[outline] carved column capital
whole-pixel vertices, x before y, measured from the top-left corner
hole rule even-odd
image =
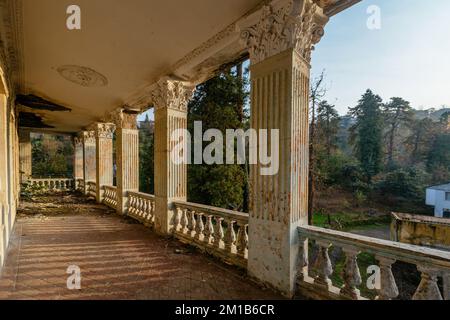
[[[81,134],[78,135],[73,137],[74,146],[77,147],[82,147],[83,143],[83,138]]]
[[[96,136],[95,135],[95,131],[83,131],[82,134],[83,143],[86,144],[95,144],[95,140]]]
[[[137,119],[138,113],[134,111],[127,110],[126,108],[119,108],[112,112],[109,117],[111,122],[115,125],[117,129],[121,128],[122,129],[131,129],[136,130],[137,128]]]
[[[113,135],[116,129],[116,125],[112,123],[98,123],[95,126],[96,137],[101,138],[112,139],[113,137]]]
[[[194,93],[195,87],[189,83],[175,80],[167,79],[163,79],[158,82],[156,87],[152,93],[152,97],[155,110],[164,109],[172,109],[187,112],[188,103]]]
[[[245,26],[241,25],[241,39],[249,51],[252,64],[256,64],[270,57],[280,53],[288,49],[294,49],[305,61],[309,63],[311,58],[311,51],[314,50],[314,45],[318,43],[324,34],[324,27],[329,19],[323,12],[323,10],[314,0],[283,0],[279,1],[275,1],[269,5],[265,5],[256,15],[260,15],[255,18],[251,19],[250,25]]]

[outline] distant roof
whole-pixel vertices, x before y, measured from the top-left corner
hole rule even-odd
[[[449,183],[447,184],[446,184],[435,186],[428,187],[428,189],[443,191],[449,191],[450,193],[450,183]]]

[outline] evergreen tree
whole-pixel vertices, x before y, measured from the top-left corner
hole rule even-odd
[[[154,194],[154,135],[151,129],[151,122],[146,114],[146,118],[143,124],[140,125],[139,130],[139,162],[140,167],[139,180],[140,192],[150,194]]]
[[[429,142],[431,141],[433,134],[434,125],[433,121],[429,118],[425,118],[421,120],[415,119],[409,123],[409,127],[411,134],[407,138],[405,142],[410,151],[410,163],[415,164],[422,162],[426,156],[429,150]]]
[[[340,119],[337,111],[334,105],[329,104],[327,101],[322,101],[324,102],[319,103],[318,108],[317,124],[318,130],[318,143],[324,149],[327,156],[330,156],[332,152],[337,148],[337,135],[339,128],[339,121]]]
[[[244,91],[246,78],[239,76],[239,67],[237,73],[235,70],[224,72],[217,76],[198,86],[193,98],[189,104],[188,127],[193,137],[193,127],[195,121],[202,121],[203,132],[209,129],[219,129],[225,137],[226,129],[237,129],[244,128],[248,118],[246,114],[248,110],[244,110],[244,121],[240,121],[242,117],[241,110],[246,104],[248,93]],[[188,166],[188,195],[189,201],[236,210],[246,210],[244,196],[247,184],[247,176],[246,167],[237,164],[229,165],[225,164],[221,165],[217,164],[210,165],[204,164],[193,164]],[[211,142],[203,142],[203,150],[207,145]]]
[[[383,106],[383,112],[385,123],[387,126],[386,138],[387,154],[387,161],[388,167],[392,167],[394,164],[394,156],[396,143],[395,139],[398,133],[399,129],[401,125],[408,125],[412,120],[413,116],[413,112],[409,102],[401,98],[397,97],[393,97],[390,102]]]
[[[381,111],[382,99],[377,95],[375,95],[369,88],[359,101],[357,106],[353,108],[350,108],[350,115],[356,119],[356,123],[351,129],[351,140],[354,146],[356,156],[360,163],[367,179],[370,184],[373,176],[377,175],[380,171],[382,166],[382,115]]]

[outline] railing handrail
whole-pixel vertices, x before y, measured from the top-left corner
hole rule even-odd
[[[116,190],[118,188],[115,186],[110,186],[104,185],[106,186],[102,186],[106,189]]]
[[[155,198],[155,196],[150,194],[139,192],[128,191],[128,195],[131,196],[141,197],[145,199],[152,200],[156,199]]]
[[[206,214],[217,215],[224,218],[231,218],[237,221],[244,222],[248,223],[249,215],[250,214],[216,207],[194,203],[181,201],[174,201],[175,206],[196,211],[201,212]]]
[[[75,179],[72,178],[31,178],[28,180],[33,181],[60,181],[64,180],[67,181],[71,181]]]
[[[348,246],[355,247],[369,253],[402,261],[407,263],[432,265],[450,270],[450,252],[443,251],[434,249],[380,239],[338,231],[311,226],[298,226],[299,237],[322,241],[327,241],[338,246]]]

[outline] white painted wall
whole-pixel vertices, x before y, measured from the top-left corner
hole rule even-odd
[[[426,204],[435,207],[435,217],[441,217],[441,219],[444,215],[444,211],[446,210],[450,210],[450,200],[446,200],[446,194],[447,192],[441,190],[427,189],[426,192]]]

